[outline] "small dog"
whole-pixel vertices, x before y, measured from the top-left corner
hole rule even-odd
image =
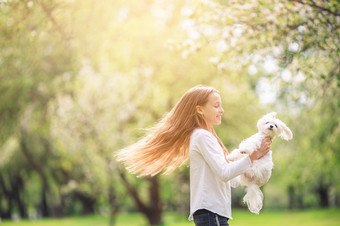
[[[232,187],[237,187],[238,185],[242,185],[247,187],[246,194],[242,200],[247,204],[249,210],[254,213],[258,215],[263,205],[263,194],[259,187],[268,182],[273,168],[272,153],[271,149],[268,153],[261,158],[257,160],[253,161],[252,167],[246,172],[236,178],[231,184]],[[272,139],[277,135],[285,140],[289,140],[293,138],[293,135],[290,129],[280,120],[276,116],[276,112],[272,112],[265,115],[259,119],[257,123],[258,133],[257,133],[246,139],[241,142],[238,149],[233,150],[227,157],[229,161],[235,161],[240,159],[250,154],[254,151],[260,148],[263,139],[268,136]]]

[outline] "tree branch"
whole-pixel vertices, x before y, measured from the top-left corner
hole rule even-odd
[[[29,163],[32,168],[37,172],[41,179],[44,187],[48,192],[49,190],[49,186],[47,181],[47,177],[44,172],[42,168],[40,166],[34,159],[34,158],[31,154],[27,146],[26,141],[27,132],[26,132],[25,128],[21,128],[21,130],[20,149],[23,154]]]
[[[136,190],[128,181],[123,170],[119,169],[119,166],[118,168],[119,174],[125,186],[132,197],[134,201],[135,202],[138,209],[142,212],[146,214],[148,212],[148,208],[141,200],[139,196],[137,191]]]
[[[59,25],[53,16],[50,9],[45,5],[43,1],[38,1],[43,10],[46,14],[50,21],[51,21],[53,25],[61,35],[64,39],[65,40],[67,40],[67,36],[65,32],[61,29]]]
[[[313,1],[312,2],[314,3],[310,3],[300,0],[291,0],[293,1],[304,5],[308,5],[314,8],[318,9],[322,11],[324,11],[336,16],[340,16],[340,13],[336,12],[334,12],[328,9],[318,5]]]
[[[10,196],[10,192],[8,191],[4,182],[4,180],[1,174],[0,175],[0,184],[5,195],[6,196]]]

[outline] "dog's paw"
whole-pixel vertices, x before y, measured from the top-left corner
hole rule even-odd
[[[241,159],[242,156],[239,150],[240,149],[236,149],[232,151],[227,157],[228,160],[234,162],[232,161],[236,161],[240,159]]]
[[[232,188],[236,188],[240,186],[241,184],[240,185],[240,180],[239,176],[235,178],[234,177],[231,181],[230,179],[230,184]]]

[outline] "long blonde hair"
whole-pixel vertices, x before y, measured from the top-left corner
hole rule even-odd
[[[165,173],[170,173],[189,159],[189,148],[191,133],[197,128],[209,129],[208,128],[203,116],[197,113],[196,106],[203,106],[207,103],[209,95],[214,92],[220,93],[216,89],[207,86],[199,85],[190,89],[183,95],[179,101],[173,108],[146,136],[136,143],[126,148],[121,150],[117,153],[118,161],[123,162],[131,173],[139,174],[139,176],[154,176],[166,168]],[[211,133],[216,137],[226,156],[228,151],[214,131],[214,129],[212,129]]]

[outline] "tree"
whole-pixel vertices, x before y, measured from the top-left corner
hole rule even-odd
[[[51,190],[51,185],[49,181],[54,176],[50,174],[49,168],[41,164],[51,153],[47,131],[48,122],[44,116],[49,99],[55,95],[55,82],[63,72],[71,70],[72,49],[64,51],[68,44],[58,32],[54,32],[50,25],[56,26],[51,10],[46,7],[43,2],[21,1],[2,1],[0,5],[1,45],[2,52],[0,61],[1,67],[0,89],[3,94],[0,98],[0,114],[1,118],[0,143],[1,147],[12,140],[16,140],[18,144],[9,158],[1,163],[1,172],[4,182],[19,179],[19,183],[11,184],[11,193],[7,203],[9,207],[8,211],[13,212],[10,206],[11,201],[10,197],[13,196],[19,206],[21,217],[27,216],[28,204],[38,208],[35,199],[31,204],[19,199],[30,190],[27,186],[34,171],[38,174],[42,184],[41,193],[41,208],[44,216],[50,215],[47,205],[54,209],[54,202],[45,200]],[[17,167],[19,171],[4,170]],[[7,191],[6,186],[2,186],[3,192]],[[15,164],[9,166],[10,162]],[[47,162],[51,164],[52,160]]]
[[[262,103],[267,103],[281,111],[285,111],[290,121],[304,121],[310,126],[307,130],[305,126],[297,125],[292,127],[297,136],[295,146],[288,145],[293,149],[298,149],[301,154],[297,155],[291,152],[284,157],[286,162],[296,177],[290,177],[286,183],[290,195],[296,193],[297,187],[306,187],[320,196],[319,206],[329,206],[329,191],[331,187],[338,187],[339,179],[333,175],[339,165],[335,157],[338,156],[338,147],[332,142],[339,137],[339,120],[333,116],[338,115],[339,103],[340,72],[339,45],[339,1],[296,0],[286,1],[269,0],[261,1],[192,1],[186,5],[184,12],[185,16],[183,22],[186,26],[187,38],[186,42],[191,43],[191,47],[181,48],[184,52],[194,54],[203,48],[214,47],[217,51],[210,59],[218,69],[229,74],[238,71],[257,93],[261,100],[261,96],[265,97]],[[305,164],[304,157],[313,153],[319,157],[312,160],[313,165],[319,165],[316,172],[312,170],[309,175],[304,174],[310,166]],[[297,161],[293,168],[289,163]],[[325,137],[332,137],[332,141],[325,139]],[[306,186],[307,181],[315,182]],[[308,144],[312,136],[314,142]],[[298,134],[303,135],[305,139],[301,138]]]

